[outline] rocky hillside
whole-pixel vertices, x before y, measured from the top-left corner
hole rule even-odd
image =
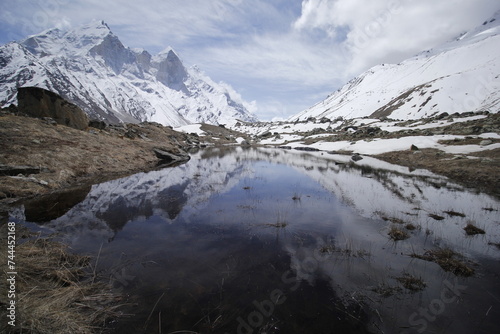
[[[153,121],[164,125],[177,126],[193,123],[225,124],[234,122],[238,119],[249,121],[256,120],[245,107],[243,101],[226,85],[221,85],[214,82],[195,66],[191,68],[186,68],[176,52],[170,47],[154,56],[142,49],[131,49],[124,46],[119,39],[103,21],[96,21],[87,25],[68,31],[52,29],[18,42],[9,43],[0,47],[0,107],[5,107],[17,103],[16,96],[18,87],[34,86],[47,89],[58,94],[83,109],[90,117],[112,123]]]
[[[72,113],[78,121],[80,116],[85,114],[79,108],[65,101],[55,94],[39,89],[22,89],[20,108],[13,106],[0,110],[0,189],[0,206],[12,203],[22,198],[42,194],[75,186],[88,185],[123,176],[178,164],[189,160],[189,151],[207,146],[238,144],[237,140],[246,136],[220,126],[202,125],[203,134],[179,132],[155,122],[147,122],[109,125],[101,121],[91,121],[89,126],[81,122],[75,123],[68,122]]]
[[[311,117],[318,119],[325,117],[333,120],[339,117],[348,118],[366,117],[377,118],[385,117],[403,120],[430,117],[446,112],[450,114],[456,113],[485,111],[496,112],[500,109],[500,55],[498,46],[500,45],[500,11],[490,19],[484,22],[474,29],[445,44],[419,54],[398,64],[383,64],[376,66],[355,78],[321,102],[290,118],[290,121],[305,120]]]
[[[387,119],[366,118],[347,119],[339,118],[332,120],[325,117],[320,119],[310,118],[306,121],[263,123],[237,123],[233,129],[253,135],[251,141],[262,145],[305,151],[321,151],[325,154],[346,154],[351,156],[353,162],[362,161],[365,156],[371,156],[414,169],[419,168],[427,169],[450,178],[469,187],[483,190],[495,195],[500,196],[500,132],[500,113],[476,112],[449,114],[443,113],[436,116],[414,120],[399,121]]]

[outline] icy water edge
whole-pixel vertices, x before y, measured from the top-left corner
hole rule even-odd
[[[59,232],[75,252],[99,256],[98,273],[128,297],[124,312],[130,315],[110,325],[116,333],[477,333],[500,332],[500,226],[499,203],[495,198],[466,190],[444,178],[422,170],[413,171],[366,157],[355,164],[350,157],[325,153],[250,148],[200,150],[184,165],[136,175],[96,185],[71,196],[76,204],[59,217],[42,216],[36,206],[27,204],[10,218],[42,230]],[[453,250],[460,261],[474,272],[470,277],[447,271],[437,263],[413,256],[437,249]],[[485,234],[467,235],[463,229],[469,223],[483,229]],[[395,241],[387,234],[395,229],[406,235],[407,239]]]

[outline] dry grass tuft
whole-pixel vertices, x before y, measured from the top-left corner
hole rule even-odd
[[[396,227],[391,227],[390,231],[388,233],[389,237],[395,241],[404,240],[408,238],[409,238],[409,236],[407,232]]]
[[[417,227],[414,225],[410,223],[408,224],[406,224],[405,227],[407,230],[415,230]]]
[[[66,246],[59,242],[45,238],[31,238],[16,246],[16,329],[0,327],[0,331],[12,333],[57,334],[77,333],[88,334],[99,332],[103,329],[107,320],[120,316],[118,309],[119,296],[111,292],[110,287],[103,283],[93,283],[89,273],[90,258],[69,253]],[[6,305],[7,299],[7,294],[0,294],[0,304]],[[2,326],[6,326],[6,322],[2,321]],[[2,247],[3,254],[7,247]],[[6,309],[2,305],[2,312]],[[18,235],[20,229],[18,225]]]
[[[437,263],[443,270],[454,273],[455,275],[460,276],[468,277],[473,275],[475,271],[465,263],[463,256],[455,252],[448,248],[444,248],[443,249],[427,250],[423,255],[413,254],[412,253],[411,257],[433,262]]]
[[[421,279],[423,278],[416,277],[408,273],[404,272],[402,276],[398,277],[396,277],[396,280],[402,284],[405,288],[413,292],[421,291],[422,290],[426,287],[426,283]]]
[[[466,227],[464,229],[467,235],[485,234],[485,231],[482,229],[475,226],[471,223],[468,223]]]

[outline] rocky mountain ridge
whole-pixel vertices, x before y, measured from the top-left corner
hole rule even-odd
[[[154,56],[144,50],[126,48],[103,21],[96,21],[70,31],[52,29],[18,42],[12,42],[0,47],[0,106],[4,107],[16,103],[17,87],[33,86],[43,88],[54,92],[83,109],[89,116],[112,123],[152,121],[165,125],[176,126],[194,123],[224,124],[233,122],[237,119],[252,121],[257,119],[245,108],[244,103],[231,88],[214,82],[195,66],[187,69],[175,51],[170,47]]]

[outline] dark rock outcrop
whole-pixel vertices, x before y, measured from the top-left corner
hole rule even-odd
[[[161,160],[162,163],[169,163],[184,162],[190,160],[190,158],[189,154],[179,149],[174,153],[162,148],[154,148],[153,151],[157,157],[157,158]]]
[[[353,155],[352,155],[351,159],[356,162],[362,160],[363,158],[360,154],[356,153]]]
[[[303,151],[307,151],[312,152],[320,151],[319,149],[312,147],[295,147],[295,150]]]
[[[11,176],[20,175],[18,174],[26,175],[37,174],[43,171],[46,171],[46,169],[41,167],[27,166],[16,166],[0,165],[0,176]]]
[[[94,128],[102,130],[106,129],[108,125],[105,121],[93,119],[91,121],[90,119],[88,126]]]
[[[81,130],[85,130],[88,126],[89,121],[87,115],[77,106],[65,100],[57,94],[41,88],[33,87],[22,87],[18,89],[18,111],[33,117],[41,118],[48,117],[52,118],[59,124],[75,128]]]

